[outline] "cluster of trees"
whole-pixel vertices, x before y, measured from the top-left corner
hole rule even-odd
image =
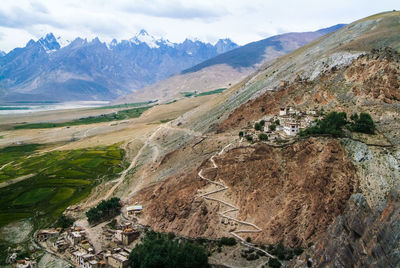
[[[75,220],[75,219],[72,218],[64,215],[61,215],[57,221],[55,225],[56,227],[60,227],[64,229],[72,226]]]
[[[189,267],[209,267],[207,253],[203,247],[189,242],[177,239],[170,235],[158,233],[151,231],[146,233],[141,242],[130,253],[129,259],[131,267],[149,268],[152,267]]]
[[[350,124],[349,129],[355,132],[357,132],[369,134],[374,134],[375,130],[375,125],[371,116],[367,113],[360,113],[360,116],[356,113],[350,116],[350,118],[352,122]]]
[[[219,245],[220,247],[225,245],[228,246],[233,246],[237,244],[237,241],[232,237],[222,237],[219,241]]]
[[[338,137],[343,135],[343,128],[345,127],[351,131],[364,133],[369,134],[374,134],[375,129],[375,125],[372,118],[368,113],[354,114],[350,117],[350,122],[347,118],[347,114],[344,112],[331,112],[325,116],[322,120],[317,120],[316,124],[310,127],[305,130],[300,132],[300,135],[303,136],[323,134],[328,134],[333,136]]]
[[[95,207],[86,212],[86,217],[87,215],[88,222],[92,224],[108,220],[115,216],[119,214],[121,209],[120,199],[116,197],[115,197],[106,201],[102,201]]]

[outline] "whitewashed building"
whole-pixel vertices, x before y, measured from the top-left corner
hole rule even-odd
[[[298,122],[292,121],[288,121],[284,123],[284,130],[285,134],[289,136],[293,136],[298,134],[300,129],[300,124]]]

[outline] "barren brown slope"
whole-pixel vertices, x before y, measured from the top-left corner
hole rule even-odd
[[[248,234],[257,242],[275,243],[282,239],[286,245],[295,246],[318,240],[337,216],[344,212],[346,203],[352,194],[358,192],[365,196],[369,206],[379,210],[384,206],[390,189],[400,186],[399,131],[398,125],[399,85],[398,55],[391,48],[368,52],[370,44],[379,47],[381,40],[375,29],[382,29],[383,25],[393,24],[390,44],[395,47],[398,34],[399,12],[392,12],[356,22],[307,46],[267,64],[257,72],[208,102],[185,114],[171,123],[177,127],[194,130],[204,133],[204,137],[190,140],[164,158],[149,176],[164,175],[161,182],[148,187],[133,195],[130,202],[138,201],[145,204],[142,221],[161,231],[174,231],[181,235],[217,237],[230,234],[231,230],[241,227],[233,223],[221,223],[221,212],[227,209],[220,199],[239,208],[236,218],[257,225],[263,232]],[[249,122],[277,112],[280,106],[292,105],[301,110],[309,108],[353,112],[370,112],[377,124],[378,134],[373,136],[354,135],[348,139],[312,138],[279,148],[258,144],[229,150],[215,159],[218,168],[213,168],[210,157],[232,141],[238,148],[238,130]],[[216,185],[199,178],[198,172],[204,170],[203,176],[229,187],[213,196],[215,200],[204,200],[204,194],[218,190]],[[376,33],[368,46],[358,46],[351,51],[346,45],[370,35]],[[288,80],[288,87],[280,87],[280,80]],[[206,150],[193,153],[198,145]]]
[[[148,187],[134,196],[131,202],[138,201],[143,203],[145,208],[142,218],[143,223],[151,225],[155,230],[166,232],[175,232],[179,234],[194,237],[202,236],[209,237],[229,236],[229,230],[241,227],[221,224],[222,217],[218,214],[227,209],[223,205],[210,201],[205,201],[199,195],[213,188],[197,176],[198,169],[204,169],[203,175],[215,181],[223,182],[230,188],[218,197],[239,207],[238,219],[254,223],[262,229],[261,233],[247,234],[256,241],[266,243],[277,243],[283,239],[286,245],[294,246],[305,245],[324,232],[335,216],[343,211],[346,201],[357,188],[355,169],[347,157],[342,146],[337,141],[328,139],[322,140],[311,139],[283,148],[275,148],[262,144],[251,147],[244,147],[230,150],[225,154],[215,159],[220,169],[211,169],[210,162],[205,162],[196,170],[180,175],[171,177],[156,185]]]

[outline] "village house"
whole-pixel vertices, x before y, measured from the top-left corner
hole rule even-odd
[[[76,251],[72,253],[72,258],[71,260],[76,263],[79,264],[80,262],[81,256],[85,255],[86,253],[78,251]]]
[[[296,121],[287,121],[285,122],[284,123],[284,131],[286,135],[291,136],[297,135],[299,133],[300,123]]]
[[[135,240],[140,236],[140,232],[131,228],[126,228],[122,233],[122,244],[126,246],[133,242]]]
[[[90,265],[90,261],[94,260],[94,255],[92,254],[83,254],[85,255],[81,255],[79,259],[79,264],[81,268],[88,268]],[[96,263],[97,265],[97,260]]]
[[[288,109],[285,107],[281,107],[280,109],[279,116],[286,116],[288,113]]]
[[[19,260],[14,264],[15,266],[13,267],[20,268],[36,268],[38,267],[36,261],[24,260]]]
[[[126,209],[128,215],[136,215],[141,213],[143,208],[142,205],[135,205],[131,206],[128,206]]]
[[[69,245],[62,236],[61,238],[58,238],[58,240],[54,242],[53,246],[54,246],[55,251],[60,252],[64,252],[69,246]]]
[[[40,242],[46,241],[47,239],[55,237],[58,235],[59,235],[60,231],[59,230],[49,229],[47,230],[40,230],[37,235],[37,240]]]
[[[129,261],[128,257],[123,255],[123,254],[118,253],[116,254],[112,254],[109,256],[108,257],[107,262],[110,267],[115,268],[125,268],[129,267]]]
[[[66,237],[66,238],[69,243],[74,246],[80,243],[85,237],[85,232],[83,231],[71,231],[70,233],[69,231]]]

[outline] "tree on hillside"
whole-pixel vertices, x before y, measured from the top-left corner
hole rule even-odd
[[[69,217],[64,215],[61,215],[57,221],[55,225],[55,227],[60,227],[64,229],[69,227],[72,226],[75,220],[75,219]]]
[[[260,133],[259,136],[258,136],[261,141],[265,141],[268,140],[268,135],[264,133]]]
[[[167,234],[163,234],[150,231],[143,236],[141,243],[137,245],[130,253],[129,259],[131,267],[150,268],[157,267],[161,268],[166,267],[192,267],[196,268],[209,267],[207,254],[204,248],[190,242],[182,241],[169,237]]]
[[[351,118],[353,121],[353,123],[351,129],[352,131],[364,133],[369,134],[374,134],[375,130],[375,125],[372,118],[370,114],[366,113],[361,113],[359,117],[357,114],[351,116]]]
[[[321,120],[317,120],[315,126],[310,127],[300,133],[300,135],[304,136],[313,135],[325,134],[329,134],[336,137],[343,135],[343,129],[342,131],[343,126],[345,126],[347,122],[347,114],[344,112],[332,112],[328,114]]]
[[[88,222],[92,224],[95,223],[104,221],[110,219],[115,216],[119,214],[121,209],[120,199],[116,197],[115,197],[106,201],[102,200],[96,207],[89,209],[86,213],[87,219],[88,217]]]

